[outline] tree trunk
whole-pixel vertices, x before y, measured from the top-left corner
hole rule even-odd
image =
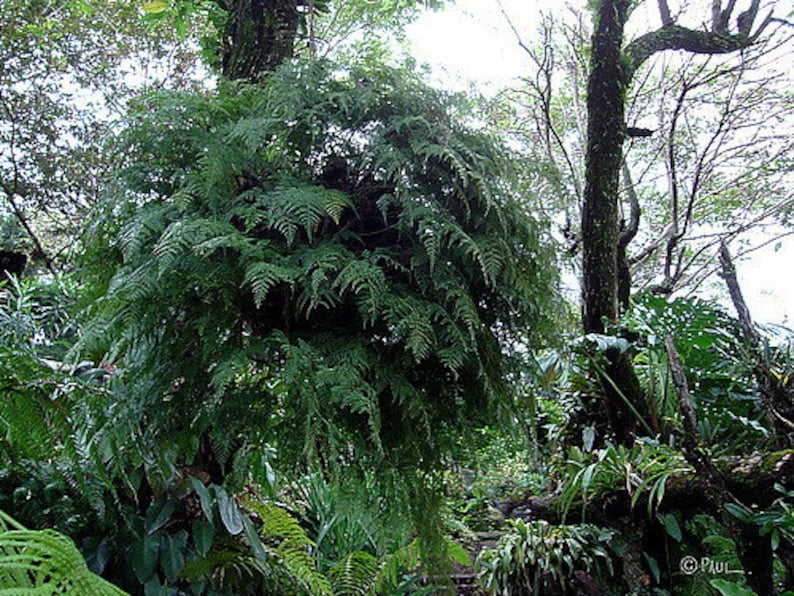
[[[608,324],[618,320],[620,299],[625,303],[630,290],[627,270],[621,270],[630,236],[621,244],[619,221],[619,179],[623,157],[623,143],[626,135],[625,118],[626,95],[634,73],[653,54],[668,50],[683,50],[694,53],[724,54],[752,46],[772,19],[771,12],[752,33],[758,12],[758,3],[754,1],[750,10],[740,15],[739,33],[730,33],[727,26],[736,3],[730,2],[723,12],[719,0],[715,0],[714,8],[720,14],[711,31],[689,29],[675,24],[665,2],[660,3],[663,26],[636,39],[623,49],[624,30],[633,0],[597,0],[593,2],[594,24],[587,103],[588,121],[584,202],[582,212],[583,279],[583,324],[585,333],[604,333]],[[599,375],[605,394],[605,406],[614,438],[628,444],[644,419],[648,419],[647,405],[628,355],[624,353],[608,354],[606,374]]]
[[[246,80],[252,82],[259,82],[282,63],[293,56],[295,42],[299,21],[298,0],[227,0],[225,7],[229,15],[223,35],[222,44],[222,75],[229,80]]]
[[[592,47],[591,72],[589,77],[587,98],[588,120],[586,166],[586,181],[582,217],[584,308],[584,330],[588,333],[605,333],[604,319],[615,321],[618,315],[617,284],[618,192],[622,156],[626,83],[626,74],[621,58],[624,25],[627,17],[628,2],[624,0],[604,0],[599,7]]]
[[[619,277],[618,254],[619,224],[618,195],[625,127],[624,123],[626,94],[630,74],[622,57],[623,34],[630,4],[629,0],[604,0],[597,8],[587,99],[588,123],[585,186],[582,219],[584,308],[583,321],[585,333],[605,333],[607,323],[615,322],[619,316],[618,283]],[[610,431],[618,442],[630,444],[642,418],[648,419],[646,403],[642,396],[639,382],[626,353],[607,353],[606,377],[600,379],[605,392]]]

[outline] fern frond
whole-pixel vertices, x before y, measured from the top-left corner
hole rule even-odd
[[[303,586],[312,596],[331,596],[333,592],[330,584],[324,576],[317,571],[315,562],[310,553],[314,543],[308,537],[296,518],[283,508],[274,504],[250,501],[245,502],[246,507],[258,515],[262,523],[260,533],[266,550],[280,561],[299,585]]]
[[[328,574],[335,596],[367,596],[373,592],[376,585],[380,567],[378,559],[368,553],[356,551],[347,555],[331,567]]]
[[[46,594],[67,593],[84,594],[88,596],[122,596],[126,593],[102,578],[90,572],[80,552],[69,538],[52,530],[33,531],[25,529],[5,513],[0,512],[0,593],[8,594],[31,593]],[[9,526],[16,529],[7,530]]]
[[[245,272],[243,283],[249,286],[253,293],[255,303],[258,309],[263,304],[270,290],[277,285],[283,283],[291,284],[299,272],[293,268],[269,262],[257,262],[248,265]]]

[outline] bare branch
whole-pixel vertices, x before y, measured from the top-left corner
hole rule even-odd
[[[716,31],[719,32],[727,33],[729,26],[730,18],[735,8],[736,0],[729,0],[725,10],[720,13],[719,18],[718,25]]]
[[[624,159],[622,166],[622,173],[625,183],[626,196],[629,200],[630,209],[629,216],[629,222],[621,232],[618,245],[627,246],[634,238],[638,232],[641,214],[639,199],[627,164]]]
[[[727,502],[734,503],[749,511],[747,507],[733,495],[727,487],[724,479],[707,453],[701,446],[701,439],[698,431],[697,418],[692,402],[685,374],[672,338],[668,335],[664,341],[668,357],[672,380],[678,394],[679,410],[682,416],[683,430],[682,450],[686,459],[708,487],[712,499],[717,503],[723,504]]]
[[[767,416],[771,425],[775,430],[781,440],[794,430],[794,403],[791,390],[772,371],[761,337],[754,324],[737,279],[736,271],[726,244],[722,242],[720,246],[719,257],[723,275],[745,336],[755,357],[754,373],[761,389],[762,402],[767,411]]]
[[[737,277],[735,268],[726,244],[723,240],[720,245],[719,254],[719,258],[722,272],[734,306],[738,314],[739,320],[746,335],[754,344],[760,341],[760,337],[756,329],[740,288]]]
[[[522,49],[527,53],[534,58],[532,50],[526,45],[517,29],[509,15],[503,6],[501,0],[497,0],[497,5],[500,11],[514,35],[519,46]]]
[[[715,32],[719,31],[720,22],[721,22],[721,0],[712,0],[711,9],[712,18],[711,31]]]
[[[745,36],[749,37],[752,26],[756,19],[761,0],[752,0],[751,5],[748,10],[740,14],[737,18],[737,29],[739,34]]]
[[[669,7],[667,0],[658,0],[658,5],[663,26],[667,26],[673,24],[673,19],[672,19]]]

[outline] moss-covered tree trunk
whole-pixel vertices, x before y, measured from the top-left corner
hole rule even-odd
[[[588,333],[605,333],[604,319],[614,321],[618,315],[617,282],[618,193],[622,155],[626,82],[627,74],[621,59],[623,34],[628,4],[627,0],[603,1],[598,11],[592,45],[591,66],[587,95],[588,121],[585,198],[582,210],[584,310],[584,330]]]
[[[259,82],[283,62],[292,57],[299,23],[298,0],[226,0],[225,7],[229,15],[226,24],[222,40],[222,75],[229,80],[247,80],[253,82]]]
[[[734,52],[753,45],[772,19],[771,14],[752,32],[760,6],[758,0],[751,0],[750,7],[737,17],[737,32],[729,29],[736,3],[731,0],[723,10],[719,0],[712,3],[712,24],[710,30],[695,30],[676,25],[665,0],[658,0],[663,27],[641,36],[624,47],[623,42],[625,24],[635,3],[630,0],[599,0],[593,3],[594,27],[587,100],[588,124],[585,189],[582,214],[583,278],[583,325],[585,333],[604,333],[608,324],[617,321],[621,294],[624,304],[630,291],[625,264],[627,242],[621,244],[619,222],[619,185],[625,135],[625,112],[626,98],[634,73],[650,56],[666,50],[684,50],[692,53],[723,54]],[[605,407],[611,433],[618,442],[629,443],[648,418],[647,407],[628,355],[616,352],[609,354],[605,374],[599,374],[605,397]]]
[[[604,334],[607,322],[615,322],[618,315],[618,281],[619,275],[618,252],[619,224],[618,197],[625,131],[624,118],[627,86],[631,77],[622,53],[624,28],[630,5],[629,0],[605,0],[597,7],[591,57],[591,71],[588,83],[588,126],[586,164],[586,181],[582,217],[584,303],[583,308],[584,332]],[[610,431],[619,442],[630,443],[642,418],[648,418],[639,383],[626,353],[607,353],[606,377],[601,379],[605,394]]]

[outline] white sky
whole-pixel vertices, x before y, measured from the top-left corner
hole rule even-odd
[[[455,90],[464,90],[474,85],[481,94],[490,95],[529,71],[529,61],[518,44],[514,33],[501,13],[498,0],[459,0],[442,11],[426,13],[408,28],[407,34],[413,56],[420,62],[431,66],[431,82]],[[794,326],[794,238],[783,238],[777,251],[774,243],[736,262],[737,273],[747,303],[755,320],[760,323],[775,323]],[[517,29],[528,39],[537,26],[540,9],[548,10],[550,5],[536,0],[502,0],[501,5],[510,16]],[[656,19],[654,12],[640,8],[634,18]],[[566,2],[559,1],[553,10],[566,11]],[[650,22],[650,27],[656,27],[659,23]]]

